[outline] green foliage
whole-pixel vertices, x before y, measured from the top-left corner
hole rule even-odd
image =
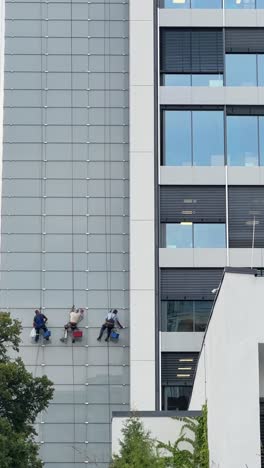
[[[120,443],[121,448],[120,455],[114,455],[111,468],[188,468],[209,468],[209,453],[207,435],[207,406],[204,405],[201,416],[197,418],[174,418],[184,423],[181,430],[179,437],[173,445],[170,441],[168,444],[161,442],[157,443],[150,437],[150,433],[145,431],[142,423],[136,416],[132,416],[126,423],[122,431],[123,439]]]
[[[45,376],[38,378],[34,378],[32,374],[27,371],[22,360],[19,358],[12,360],[8,354],[8,350],[7,346],[11,346],[12,350],[18,351],[19,349],[21,326],[20,322],[11,318],[9,313],[0,312],[0,468],[40,468],[42,464],[38,457],[38,445],[33,438],[35,434],[34,425],[38,413],[47,408],[49,402],[52,397],[54,392],[52,382]]]
[[[129,418],[122,430],[123,439],[120,443],[121,448],[120,455],[114,455],[111,465],[111,468],[160,468],[166,466],[163,459],[159,457],[155,447],[155,443],[151,438],[149,432],[145,431],[143,424],[135,415]]]
[[[20,358],[13,362],[8,362],[0,363],[0,417],[8,418],[8,420],[17,431],[32,431],[32,425],[35,421],[36,415],[47,407],[49,401],[52,397],[53,393],[52,385],[46,376],[39,378],[34,378],[25,368],[24,364]]]
[[[193,454],[189,450],[180,448],[180,443],[186,443],[187,441],[186,437],[182,433],[173,445],[172,443],[165,444],[159,441],[158,449],[165,449],[165,455],[163,458],[165,467],[184,468],[194,468],[193,461]]]
[[[181,418],[174,418],[184,423],[179,437],[174,444],[170,443],[166,444],[159,442],[158,448],[164,449],[170,454],[164,458],[167,467],[182,468],[209,468],[209,455],[207,431],[207,407],[205,404],[202,409],[202,415],[197,418],[191,418],[187,417]],[[181,443],[188,447],[189,444],[190,449],[181,449]],[[190,435],[190,437],[185,436],[187,431]]]
[[[8,361],[7,352],[7,346],[11,346],[12,350],[18,351],[20,342],[21,341],[20,336],[22,329],[21,323],[17,320],[12,319],[9,313],[5,312],[0,312],[0,362]]]
[[[0,417],[0,468],[42,468],[42,462],[38,458],[38,445],[33,441],[32,436],[27,437],[22,433],[14,431],[10,423],[4,418]]]
[[[194,454],[194,466],[201,468],[209,468],[209,453],[208,440],[207,417],[207,405],[204,405],[202,409],[202,416],[197,418],[198,423],[196,427],[195,435]]]

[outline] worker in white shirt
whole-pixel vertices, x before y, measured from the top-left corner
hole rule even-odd
[[[118,319],[118,312],[115,308],[114,310],[110,310],[105,319],[105,323],[102,325],[99,336],[98,336],[97,340],[100,341],[102,337],[105,330],[107,330],[107,336],[105,340],[106,342],[110,340],[109,339],[111,334],[112,329],[115,327],[116,323],[120,329],[124,328],[121,324]]]
[[[73,306],[69,315],[69,321],[64,327],[65,331],[64,333],[64,337],[62,338],[61,339],[62,342],[66,342],[68,337],[68,331],[70,330],[72,332],[77,329],[77,326],[79,322],[83,319],[84,313],[84,309],[77,309],[77,311],[74,305]],[[75,342],[74,337],[72,340],[73,344]]]

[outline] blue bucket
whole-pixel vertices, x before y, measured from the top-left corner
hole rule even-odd
[[[115,332],[117,331],[112,331],[110,336],[111,338],[112,339],[117,341],[119,338],[119,333]]]

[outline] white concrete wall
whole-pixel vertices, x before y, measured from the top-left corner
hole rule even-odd
[[[221,468],[260,468],[261,464],[260,459],[259,388],[259,364],[258,343],[264,343],[264,316],[263,312],[264,294],[264,278],[251,275],[232,273],[226,273],[215,306],[205,339],[202,353],[200,357],[190,406],[189,410],[199,410],[207,398],[208,408],[208,423],[210,458],[212,465]]]
[[[173,443],[176,441],[180,434],[182,427],[184,423],[174,418],[166,417],[157,417],[144,417],[140,418],[143,424],[145,429],[151,433],[151,437],[156,440],[166,443],[170,442]],[[112,454],[118,454],[120,449],[120,440],[122,440],[122,429],[127,420],[127,418],[114,417],[112,423]],[[188,450],[192,450],[189,444],[182,444],[180,446],[182,449],[187,448]],[[192,435],[187,431],[185,431],[187,437]]]
[[[153,51],[154,47],[153,38],[153,0],[130,0],[129,4],[130,12],[130,125],[130,270],[130,342],[131,346],[130,365],[130,375],[131,381],[130,402],[132,410],[155,410],[155,261],[154,238],[154,66]]]

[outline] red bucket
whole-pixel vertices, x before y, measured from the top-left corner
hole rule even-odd
[[[83,334],[84,333],[80,330],[74,330],[73,333],[73,337],[76,338],[82,338]]]

